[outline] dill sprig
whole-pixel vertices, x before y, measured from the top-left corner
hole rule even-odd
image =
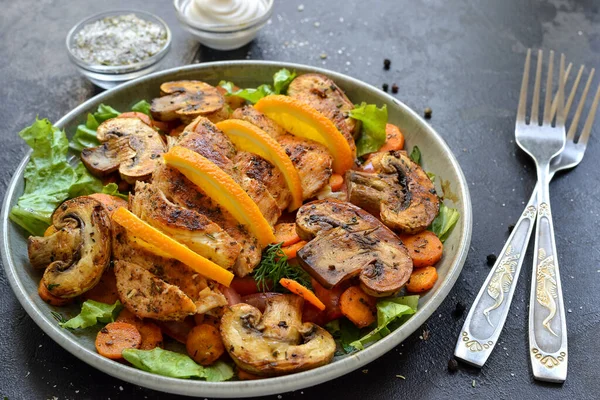
[[[282,243],[271,244],[266,247],[263,252],[261,261],[259,265],[255,270],[253,276],[258,288],[262,292],[270,291],[281,292],[288,292],[279,284],[280,278],[286,278],[294,280],[306,287],[311,288],[310,277],[301,267],[293,266],[288,262],[288,258],[282,250]]]

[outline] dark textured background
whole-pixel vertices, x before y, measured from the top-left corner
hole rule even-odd
[[[597,68],[600,60],[600,18],[598,1],[452,0],[353,1],[277,0],[273,18],[253,43],[240,50],[224,53],[200,47],[179,27],[170,1],[128,1],[129,5],[156,13],[168,22],[174,34],[173,46],[166,60],[169,67],[201,61],[248,58],[289,61],[324,67],[348,74],[374,85],[398,83],[398,98],[420,113],[426,106],[434,109],[431,123],[446,140],[458,158],[471,188],[474,216],[473,244],[463,271],[449,297],[427,323],[428,341],[420,330],[394,350],[365,368],[333,381],[300,391],[281,394],[281,398],[377,399],[408,398],[573,399],[598,398],[600,383],[598,371],[600,318],[600,251],[595,241],[598,230],[600,192],[598,171],[600,120],[596,122],[588,152],[580,168],[557,178],[551,188],[569,331],[569,377],[564,385],[541,384],[532,380],[527,349],[527,304],[531,269],[526,261],[504,332],[494,353],[482,371],[464,366],[453,375],[446,368],[464,318],[451,315],[458,301],[470,305],[488,272],[485,255],[498,252],[507,236],[507,227],[516,220],[534,185],[534,167],[513,142],[513,126],[525,50],[529,47],[564,51],[568,60]],[[39,115],[54,121],[98,91],[71,66],[64,47],[65,34],[77,21],[93,13],[121,7],[120,1],[2,0],[0,16],[0,81],[2,109],[0,159],[0,185],[2,194],[26,148],[16,133]],[[12,399],[155,399],[178,398],[125,383],[95,370],[67,353],[44,334],[23,311],[1,271],[0,280],[0,395]],[[384,57],[393,60],[390,72],[381,68]],[[297,11],[301,2],[305,11]]]

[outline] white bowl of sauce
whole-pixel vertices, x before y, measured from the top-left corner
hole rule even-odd
[[[107,89],[157,70],[160,62],[168,52],[171,42],[171,34],[170,30],[164,21],[155,15],[142,11],[121,10],[100,13],[82,20],[71,29],[66,38],[66,45],[71,60],[82,74],[99,87]]]
[[[244,46],[255,38],[259,30],[266,24],[272,13],[274,0],[174,0],[174,5],[177,11],[177,16],[184,29],[196,37],[201,44],[219,50],[231,50]]]

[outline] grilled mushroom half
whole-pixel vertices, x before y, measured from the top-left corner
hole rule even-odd
[[[52,221],[57,232],[47,237],[29,237],[28,242],[28,252],[31,263],[34,268],[46,268],[42,280],[49,292],[58,297],[67,298],[78,296],[96,285],[109,264],[111,255],[111,223],[108,213],[99,202],[88,196],[83,196],[66,201],[53,212]]]
[[[358,277],[364,291],[373,296],[383,297],[397,293],[408,280],[413,268],[412,261],[406,248],[395,234],[369,213],[349,203],[331,199],[326,199],[305,204],[298,210],[296,221],[298,234],[305,240],[311,240],[298,253],[298,258],[305,270],[325,287],[330,288],[345,280]]]
[[[186,80],[163,83],[160,87],[161,97],[153,99],[151,105],[151,112],[154,118],[163,121],[169,121],[180,119],[184,122],[189,122],[199,116],[204,116],[213,122],[217,122],[227,118],[228,112],[223,95],[214,87],[201,81]]]
[[[157,161],[167,148],[159,133],[138,118],[112,118],[102,123],[97,130],[97,136],[102,145],[94,148],[84,149],[81,154],[81,159],[89,171],[96,176],[103,177],[117,170],[125,181],[132,184],[139,180],[145,180],[149,179],[156,165]]]
[[[439,200],[433,184],[427,174],[402,151],[397,151],[377,154],[370,160],[374,169],[373,173],[354,171],[347,171],[346,176],[348,198],[350,202],[375,214],[379,215],[384,224],[392,229],[405,233],[416,233],[425,229],[432,223],[439,211]]]
[[[269,297],[264,313],[249,304],[241,303],[228,307],[221,320],[220,332],[226,349],[239,368],[256,375],[265,376],[273,376],[312,369],[328,363],[332,360],[336,346],[333,338],[326,330],[313,323],[302,323],[301,313],[303,300],[300,296],[280,294]]]

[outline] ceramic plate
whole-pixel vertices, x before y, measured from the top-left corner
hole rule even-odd
[[[131,383],[161,391],[193,396],[226,398],[266,395],[290,391],[312,386],[338,377],[361,367],[391,350],[416,330],[431,316],[451,290],[464,264],[470,244],[472,224],[471,204],[466,181],[456,159],[440,135],[412,110],[394,98],[367,84],[342,74],[302,65],[260,61],[236,61],[199,64],[172,69],[152,74],[107,91],[87,101],[67,114],[56,123],[57,127],[65,129],[70,137],[78,124],[85,122],[87,113],[94,111],[101,102],[126,111],[140,99],[151,99],[158,96],[161,82],[186,79],[202,80],[215,85],[221,80],[234,81],[239,87],[252,87],[271,82],[273,73],[283,67],[302,73],[315,72],[329,76],[342,88],[353,102],[388,104],[389,122],[397,125],[406,137],[407,149],[417,144],[422,151],[424,169],[435,174],[437,183],[444,182],[446,204],[459,210],[461,217],[445,245],[444,257],[437,266],[439,278],[434,288],[420,298],[418,312],[407,322],[383,339],[357,353],[337,358],[331,363],[316,369],[286,376],[253,381],[210,382],[169,378],[152,374],[112,361],[97,354],[94,347],[95,332],[73,332],[60,328],[50,312],[56,309],[43,302],[37,294],[37,286],[42,274],[30,267],[27,255],[27,234],[8,219],[9,211],[23,191],[23,173],[28,157],[22,160],[7,190],[2,209],[2,257],[7,276],[16,296],[32,319],[62,347],[83,361],[108,374]],[[78,305],[69,310],[55,310],[74,315],[78,313]],[[45,110],[37,110],[43,116]]]

